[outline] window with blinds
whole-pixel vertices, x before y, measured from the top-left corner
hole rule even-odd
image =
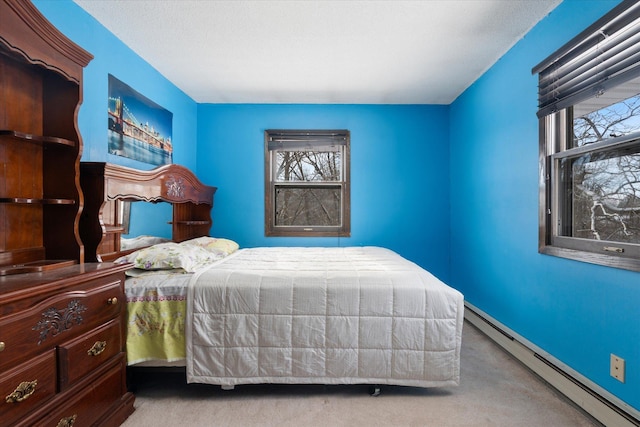
[[[318,130],[266,130],[265,135],[265,235],[273,236],[350,236],[350,203],[349,180],[350,132],[345,130],[330,131]]]
[[[615,8],[534,68],[532,72],[539,75],[538,114],[540,125],[540,215],[539,251],[547,254],[616,267],[640,271],[640,2],[624,1]]]

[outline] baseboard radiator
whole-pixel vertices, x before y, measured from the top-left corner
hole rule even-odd
[[[465,302],[465,319],[494,341],[526,366],[590,415],[606,426],[611,427],[640,427],[640,412],[542,350],[469,303]]]

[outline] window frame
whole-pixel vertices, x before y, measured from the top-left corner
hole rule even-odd
[[[622,147],[640,147],[640,136],[614,138],[585,146],[572,148],[568,146],[571,136],[571,107],[540,118],[539,189],[539,253],[585,262],[635,271],[640,271],[640,244],[636,244],[562,236],[559,231],[560,216],[565,212],[561,210],[561,173],[560,162],[564,159],[572,158],[585,153],[610,151]]]
[[[640,149],[640,136],[637,132],[630,136],[614,137],[579,147],[573,146],[573,108],[583,101],[606,93],[640,77],[640,45],[636,41],[640,34],[640,3],[634,0],[624,0],[610,11],[533,68],[531,74],[538,74],[539,162],[539,221],[538,252],[568,259],[640,272],[640,244],[564,236],[559,228],[562,219],[564,226],[571,217],[574,198],[568,190],[562,186],[560,161],[578,158],[580,153],[601,152],[625,146]],[[564,218],[560,208],[565,208]]]
[[[346,130],[293,130],[269,129],[264,132],[265,168],[265,236],[270,237],[350,237],[350,132]],[[341,181],[299,182],[289,183],[277,182],[274,178],[274,155],[277,151],[269,147],[269,142],[278,137],[283,139],[292,138],[302,139],[310,144],[315,144],[319,147],[331,145],[335,145],[335,141],[341,138],[341,177]],[[339,188],[341,196],[340,212],[341,220],[339,226],[320,226],[316,225],[302,226],[290,226],[276,225],[275,203],[277,187],[309,188],[313,187],[324,188]],[[283,147],[287,142],[282,142]]]

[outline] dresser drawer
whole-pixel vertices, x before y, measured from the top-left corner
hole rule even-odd
[[[18,421],[41,404],[56,394],[56,352],[52,349],[44,354],[30,360],[7,372],[3,372],[0,378],[0,424],[9,426]]]
[[[85,375],[113,357],[122,351],[121,323],[118,318],[102,326],[93,330],[71,341],[64,343],[58,348],[59,360],[60,389],[63,390]]]
[[[29,426],[36,425],[40,427],[75,426],[83,427],[92,425],[102,418],[109,416],[119,402],[126,390],[123,389],[123,374],[125,367],[124,354],[116,364],[111,364],[107,370],[102,369],[101,374],[96,380],[84,387],[78,388],[70,388],[68,393],[64,393],[64,399],[60,399],[60,404],[53,405],[52,410],[47,411],[47,415],[43,417],[37,422],[27,422]]]
[[[121,315],[124,305],[124,298],[121,279],[121,275],[112,275],[93,282],[87,289],[65,292],[38,302],[29,308],[18,313],[0,318],[0,340],[3,344],[3,349],[0,353],[0,371],[10,368],[20,361],[39,353],[45,348],[51,348],[77,334],[85,332]]]

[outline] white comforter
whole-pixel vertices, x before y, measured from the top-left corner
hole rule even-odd
[[[186,332],[188,382],[218,384],[224,387],[254,383],[388,384],[428,387],[459,384],[461,336],[463,319],[463,296],[420,267],[387,249],[374,247],[320,248],[286,248],[243,249],[195,275],[189,287]]]

